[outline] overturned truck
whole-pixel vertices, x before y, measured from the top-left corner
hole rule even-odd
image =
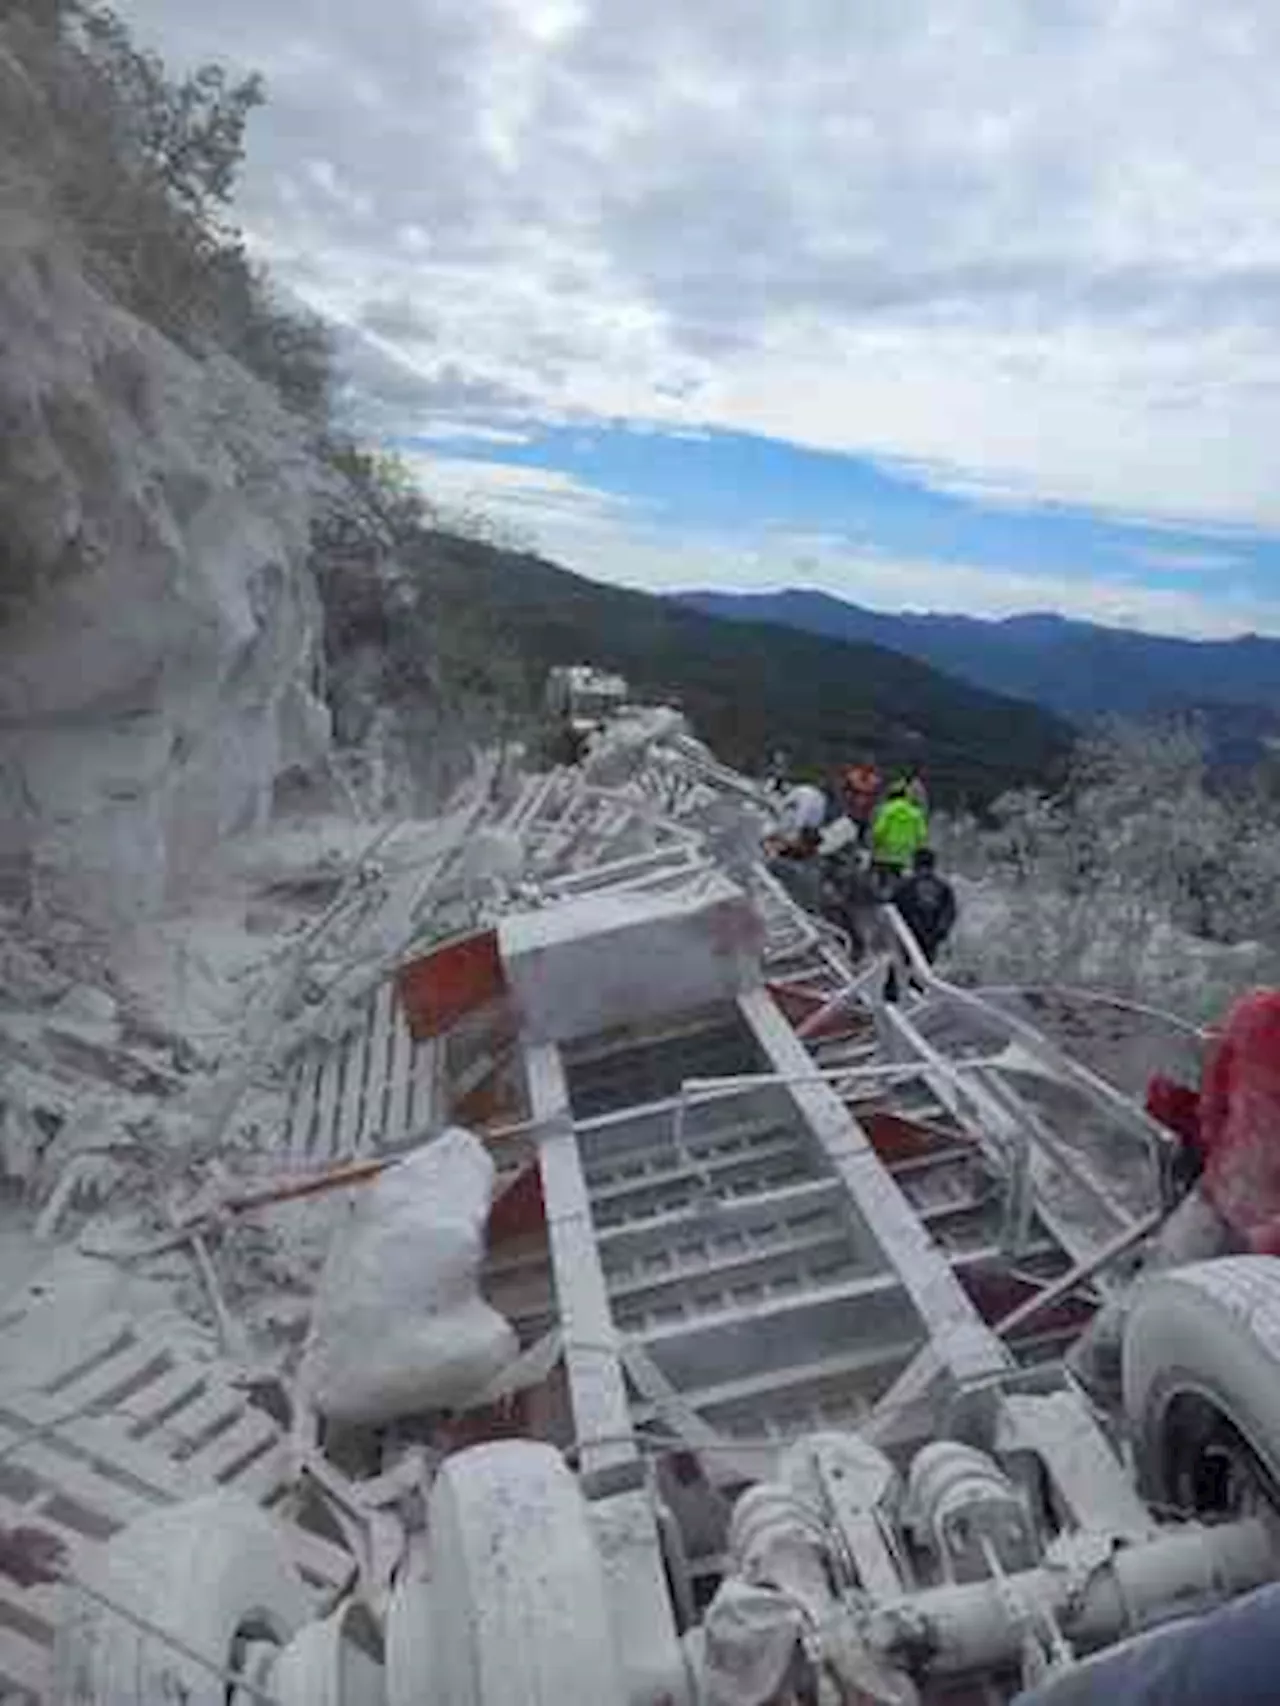
[[[796,908],[753,855],[755,789],[667,722],[631,738],[615,730],[585,767],[515,780],[487,811],[514,855],[472,906],[471,927],[414,951],[370,1004],[361,1093],[382,1098],[365,1152],[374,1159],[461,1123],[493,1166],[478,1289],[511,1329],[510,1357],[474,1389],[376,1423],[327,1416],[300,1374],[269,1495],[224,1487],[121,1528],[85,1565],[86,1598],[65,1587],[53,1639],[51,1697],[76,1702],[253,1699],[352,1706],[763,1706],[775,1702],[998,1702],[1116,1642],[1280,1577],[1280,1265],[1257,1257],[1166,1273],[1142,1288],[1125,1340],[1123,1414],[1098,1415],[1063,1366],[1066,1350],[1133,1264],[1167,1204],[1164,1140],[1126,1081],[1087,1046],[1097,1012],[1074,997],[960,989],[927,966],[892,913],[857,964],[836,931]],[[350,1092],[326,1094],[322,1074],[295,1087],[296,1158],[341,1151],[325,1134]],[[1137,1053],[1188,1050],[1185,1033],[1114,1011],[1105,1040],[1134,1024]],[[398,1051],[419,1097],[417,1117],[390,1121]],[[900,968],[901,999],[881,998],[889,962]]]

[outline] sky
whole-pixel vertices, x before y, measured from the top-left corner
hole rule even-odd
[[[597,577],[649,589],[813,586],[872,606],[1001,614],[1036,609],[1196,637],[1280,631],[1280,13],[1274,0],[480,0],[124,0],[121,10],[176,68],[210,57],[265,74],[269,104],[254,117],[237,211],[253,247],[286,288],[334,323],[352,417],[365,434],[401,451],[445,515],[482,513],[502,535]]]

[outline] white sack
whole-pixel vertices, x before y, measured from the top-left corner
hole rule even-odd
[[[330,1420],[350,1424],[380,1424],[405,1415],[460,1405],[489,1382],[519,1351],[511,1325],[479,1295],[477,1279],[482,1257],[495,1168],[481,1143],[467,1130],[453,1128],[383,1176],[361,1197],[349,1226],[333,1240],[320,1280],[304,1379],[316,1408]]]
[[[766,1706],[780,1698],[807,1627],[803,1608],[783,1591],[729,1577],[722,1582],[704,1618],[705,1641],[702,1683],[706,1706]]]

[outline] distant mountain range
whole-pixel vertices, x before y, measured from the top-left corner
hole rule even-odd
[[[765,594],[697,592],[679,596],[679,602],[711,616],[755,623],[766,622],[832,639],[874,643],[922,661],[983,689],[1031,701],[1081,726],[1107,714],[1139,719],[1187,711],[1201,712],[1212,729],[1219,720],[1237,741],[1247,725],[1255,739],[1280,731],[1280,640],[1253,635],[1225,641],[1195,641],[1157,636],[1044,614],[1027,614],[996,621],[950,615],[877,612],[818,592],[797,589]],[[1229,706],[1250,715],[1225,714]]]
[[[623,674],[641,696],[678,699],[699,734],[728,762],[757,773],[774,749],[785,749],[798,767],[816,775],[872,752],[886,767],[916,763],[926,768],[932,792],[942,801],[981,804],[1018,783],[1050,783],[1062,772],[1073,734],[1055,715],[982,690],[883,645],[710,616],[677,601],[596,583],[536,556],[441,532],[425,538],[420,560],[412,561],[439,612],[439,634],[457,634],[480,612],[538,692],[551,665],[585,662]]]

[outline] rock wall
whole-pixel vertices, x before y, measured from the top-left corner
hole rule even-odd
[[[174,897],[226,836],[262,823],[281,774],[316,761],[328,738],[327,716],[318,697],[320,608],[306,558],[317,477],[290,418],[265,388],[225,357],[196,361],[108,300],[86,280],[71,251],[34,218],[6,208],[0,191],[0,563],[7,581],[35,587],[35,595],[0,617],[0,888],[13,899],[44,897],[105,920],[134,918]]]

